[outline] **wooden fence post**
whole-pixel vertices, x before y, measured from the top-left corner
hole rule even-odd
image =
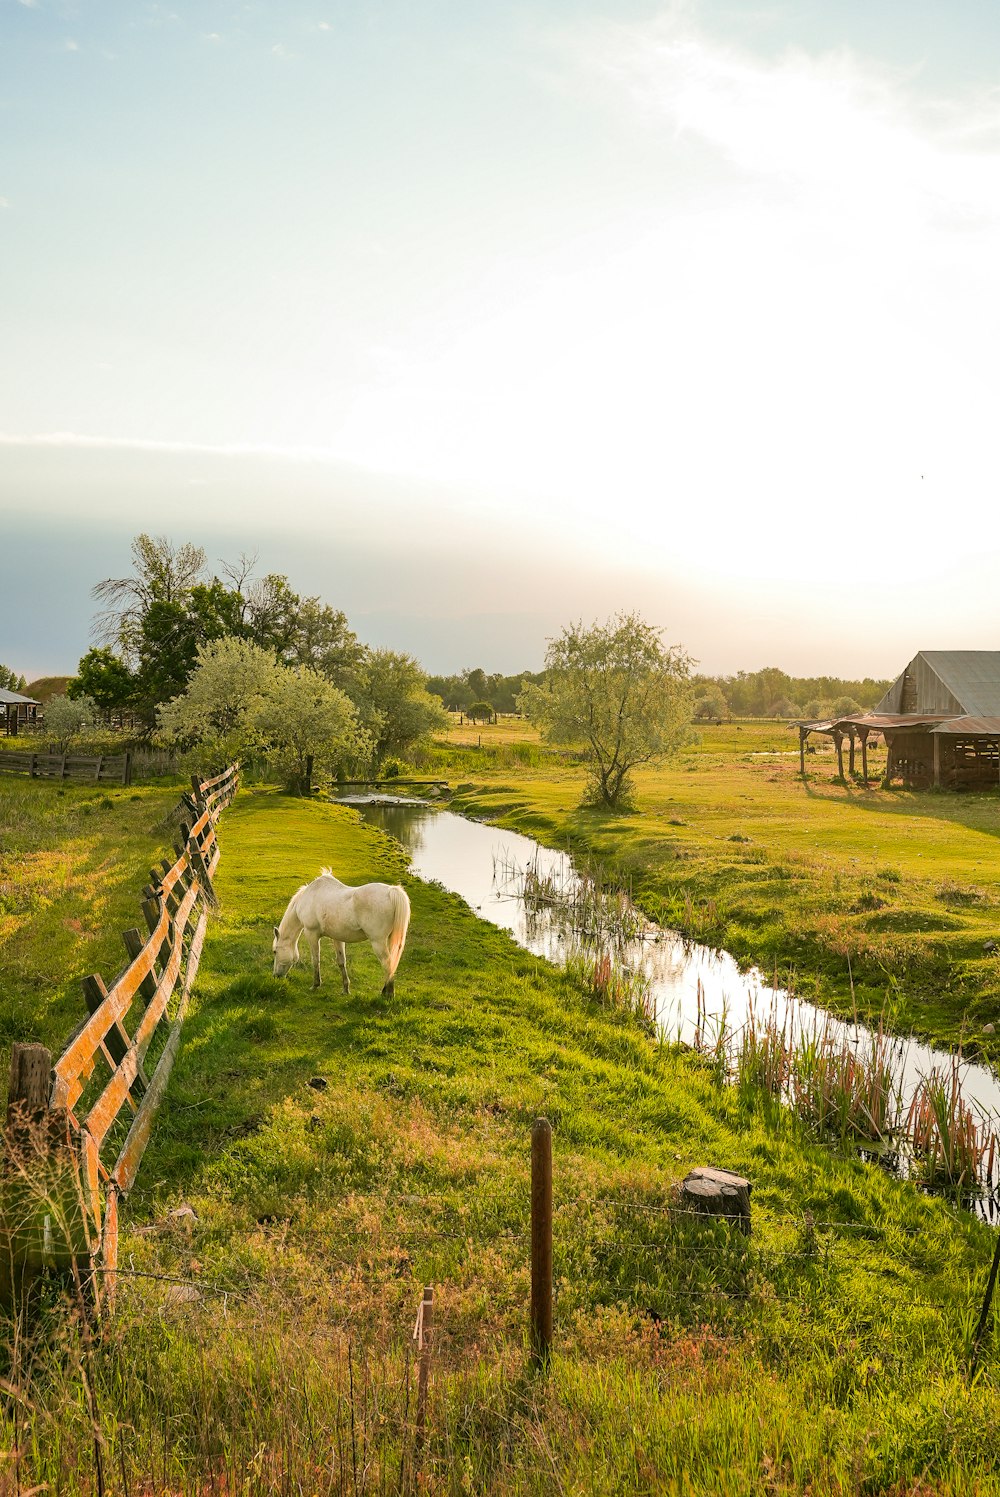
[[[419,1352],[418,1388],[416,1414],[415,1453],[419,1454],[424,1444],[426,1425],[426,1414],[433,1329],[434,1293],[432,1285],[424,1288],[422,1301],[418,1313],[415,1334]]]
[[[550,1356],[553,1326],[552,1297],[552,1144],[551,1127],[547,1119],[539,1118],[533,1125],[531,1139],[531,1338],[533,1360],[538,1367],[546,1366]]]
[[[131,750],[126,749],[124,757],[122,776],[122,784],[126,787],[130,786],[132,782],[132,759]]]
[[[993,1296],[1000,1267],[1000,1233],[998,1233],[996,1245],[979,1320],[974,1337],[969,1375],[970,1383],[974,1375],[987,1325]]]

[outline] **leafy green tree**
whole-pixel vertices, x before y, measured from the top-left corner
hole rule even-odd
[[[566,627],[558,638],[550,641],[546,656],[547,677],[543,685],[526,687],[519,699],[520,708],[550,741],[584,745],[590,774],[589,797],[595,803],[616,810],[628,804],[632,794],[632,771],[641,764],[657,760],[679,747],[688,737],[691,712],[690,659],[677,647],[664,647],[659,630],[645,622],[637,613],[623,614],[587,629],[580,623]]]
[[[110,649],[94,647],[79,661],[77,675],[67,686],[66,695],[74,700],[84,697],[91,698],[102,712],[125,709],[132,704],[136,686],[135,675],[126,663]]]
[[[372,763],[377,768],[388,754],[403,755],[422,737],[447,721],[440,699],[430,695],[426,689],[426,676],[417,661],[407,654],[384,649],[366,650],[350,694],[358,709],[361,722],[369,738]]]
[[[19,676],[7,666],[0,664],[0,689],[23,693],[24,687],[24,678]]]
[[[194,669],[201,646],[226,637],[238,637],[242,631],[239,597],[225,586],[217,577],[209,583],[197,583],[176,598],[155,600],[149,605],[139,624],[136,639],[137,664],[133,697],[136,707],[149,725],[153,725],[157,706],[183,691]]]
[[[470,719],[474,721],[491,721],[494,715],[494,708],[490,702],[484,700],[472,703],[467,710],[467,714]]]
[[[116,647],[127,661],[139,654],[142,624],[150,607],[156,603],[172,603],[183,599],[202,577],[206,564],[206,555],[203,549],[186,542],[177,547],[165,537],[153,537],[141,532],[132,542],[133,573],[129,577],[105,579],[94,586],[93,595],[106,606],[95,622],[95,628],[105,643]]]

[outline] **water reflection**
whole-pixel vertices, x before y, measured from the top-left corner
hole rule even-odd
[[[741,1035],[765,1017],[779,1030],[829,1037],[833,1044],[846,1043],[860,1059],[890,1056],[903,1116],[924,1079],[935,1073],[951,1074],[951,1058],[912,1038],[878,1036],[866,1026],[843,1021],[766,980],[758,970],[741,971],[733,957],[641,920],[640,935],[615,947],[616,959],[646,974],[656,1021],[669,1037],[689,1043],[712,1041],[712,1026],[724,1025],[739,1045]],[[580,947],[581,935],[559,904],[525,903],[515,871],[530,868],[562,890],[579,877],[569,856],[541,846],[530,838],[429,806],[365,804],[359,807],[364,819],[388,832],[406,848],[415,874],[461,895],[481,917],[508,931],[521,946],[560,966]],[[963,1061],[957,1065],[962,1097],[981,1121],[995,1123],[1000,1113],[1000,1083],[989,1068]],[[893,1147],[865,1149],[882,1164],[904,1173],[911,1167]]]

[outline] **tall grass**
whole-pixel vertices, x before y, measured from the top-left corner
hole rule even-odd
[[[971,1108],[962,1097],[958,1055],[953,1055],[946,1070],[935,1069],[922,1080],[912,1099],[906,1121],[908,1139],[922,1177],[930,1188],[942,1188],[958,1196],[978,1189],[985,1180],[993,1180],[997,1135],[986,1125],[978,1124]]]
[[[935,1070],[921,1080],[905,1109],[904,1044],[887,1033],[882,1021],[861,1043],[828,1015],[813,1015],[808,1025],[800,1022],[795,1004],[786,1004],[781,1014],[775,1001],[763,1015],[752,1000],[743,1032],[727,1037],[734,1056],[732,1070],[743,1105],[785,1109],[819,1139],[872,1148],[882,1154],[889,1145],[929,1190],[944,1192],[965,1202],[997,1190],[998,1138],[991,1119],[978,1119],[961,1094],[961,1053],[951,1055],[946,1070]],[[695,1044],[714,1053],[719,1043],[717,1036],[707,1046],[699,1024]]]

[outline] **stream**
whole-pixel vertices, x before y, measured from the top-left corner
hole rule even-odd
[[[530,867],[565,891],[580,878],[569,855],[548,849],[524,835],[417,802],[385,804],[380,797],[354,796],[341,799],[404,845],[414,874],[460,895],[480,917],[508,931],[521,946],[560,967],[582,944],[557,906],[530,904],[522,897],[523,872]],[[615,960],[646,975],[656,1022],[669,1039],[711,1046],[722,1022],[738,1042],[753,1008],[758,1021],[774,1012],[779,1028],[788,1020],[801,1032],[829,1028],[838,1043],[845,1037],[859,1058],[872,1055],[873,1033],[867,1026],[844,1021],[771,983],[757,969],[741,970],[731,955],[684,939],[678,934],[641,918],[641,934],[614,947]],[[904,1116],[917,1086],[934,1071],[950,1075],[951,1056],[909,1036],[892,1039],[893,1071],[900,1077]],[[959,1069],[962,1096],[983,1126],[1000,1131],[1000,1080],[989,1067],[962,1060]],[[998,1184],[995,1172],[990,1183],[994,1192]],[[905,1160],[897,1168],[907,1173]]]

